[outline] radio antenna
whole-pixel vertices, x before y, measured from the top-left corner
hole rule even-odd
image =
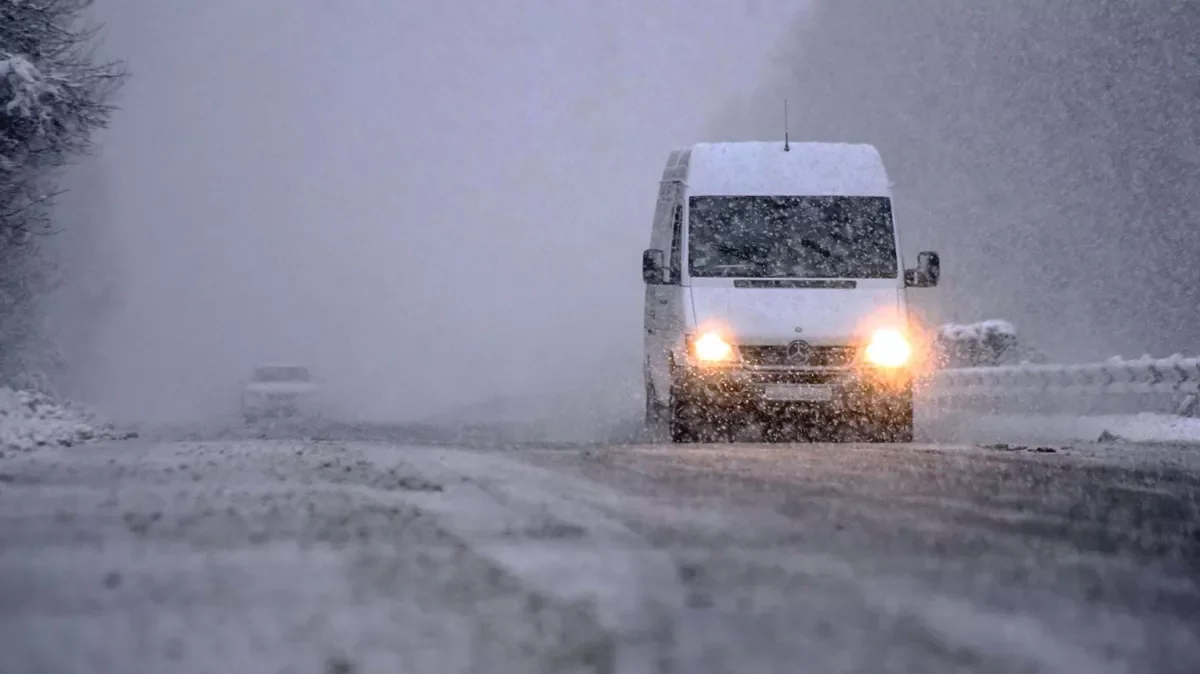
[[[784,152],[790,151],[789,139],[788,124],[788,102],[785,97],[784,104],[784,116],[785,138]]]

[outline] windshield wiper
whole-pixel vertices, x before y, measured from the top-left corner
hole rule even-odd
[[[746,266],[758,270],[766,269],[767,263],[759,257],[755,255],[753,251],[749,251],[743,248],[736,248],[718,243],[714,243],[711,247],[723,254],[735,258],[738,262],[735,264],[730,264],[712,265],[711,268],[717,268],[737,266]]]
[[[820,254],[826,258],[833,258],[834,256],[832,251],[821,246],[809,239],[800,239],[800,244]]]

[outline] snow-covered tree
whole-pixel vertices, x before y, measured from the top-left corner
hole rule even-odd
[[[85,23],[85,13],[92,0],[0,0],[0,378],[28,368],[26,349],[39,334],[36,300],[49,286],[52,276],[42,253],[40,238],[54,233],[50,210],[62,168],[91,149],[92,133],[106,125],[112,110],[109,101],[126,76],[118,63],[97,63],[91,50],[96,29]]]

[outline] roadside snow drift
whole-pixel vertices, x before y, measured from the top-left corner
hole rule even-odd
[[[120,431],[105,423],[101,422],[93,412],[75,404],[60,402],[43,393],[0,387],[0,449],[27,451],[36,447],[49,445],[68,446],[92,440],[112,440],[133,437],[132,433]]]
[[[1003,438],[1015,441],[1087,441],[1193,445],[1200,445],[1200,419],[1151,413],[1129,415],[1102,415],[1092,416],[1070,415],[964,415],[958,423],[972,433],[972,437]]]
[[[1007,320],[992,319],[970,324],[943,323],[937,330],[935,345],[942,368],[978,367],[1012,365],[1028,362],[1041,362],[1045,359],[1037,352],[1021,342],[1015,327]]]

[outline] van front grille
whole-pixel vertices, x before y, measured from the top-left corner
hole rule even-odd
[[[856,348],[843,346],[812,346],[807,359],[803,362],[795,362],[788,360],[788,345],[742,345],[737,347],[744,363],[753,366],[831,367],[842,367],[850,365],[855,358]]]

